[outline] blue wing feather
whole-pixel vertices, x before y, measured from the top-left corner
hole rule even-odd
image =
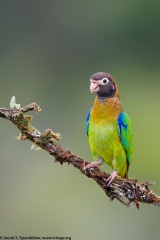
[[[123,112],[122,111],[119,115],[118,120],[118,130],[121,142],[122,145],[126,153],[126,157],[128,162],[129,165],[132,157],[133,149],[133,140],[132,131],[131,122],[129,117],[127,113]]]
[[[86,118],[86,134],[88,135],[89,122],[90,116],[91,111],[93,107],[88,111]]]

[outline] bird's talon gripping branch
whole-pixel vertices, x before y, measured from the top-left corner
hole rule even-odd
[[[93,162],[89,164],[85,167],[84,166],[84,171],[87,171],[85,170],[90,169],[98,167],[100,164],[100,162]]]
[[[112,174],[108,177],[106,181],[107,183],[107,187],[110,186],[110,185],[112,182],[117,176],[117,171],[115,169]]]

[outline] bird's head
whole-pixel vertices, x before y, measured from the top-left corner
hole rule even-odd
[[[118,91],[117,86],[114,79],[110,74],[103,72],[99,72],[94,74],[93,74],[90,79],[90,89],[91,93],[94,92],[96,92],[98,96],[98,97],[103,98],[110,98],[115,96],[116,94],[118,97]]]

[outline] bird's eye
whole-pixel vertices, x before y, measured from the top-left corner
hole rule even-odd
[[[108,81],[105,79],[103,79],[103,83],[106,83]]]
[[[108,83],[109,82],[108,78],[104,78],[101,80],[101,84],[104,85]]]

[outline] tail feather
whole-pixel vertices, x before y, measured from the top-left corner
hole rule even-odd
[[[122,170],[117,174],[123,178],[128,178],[128,172],[129,166],[128,162],[126,162],[122,169]]]

